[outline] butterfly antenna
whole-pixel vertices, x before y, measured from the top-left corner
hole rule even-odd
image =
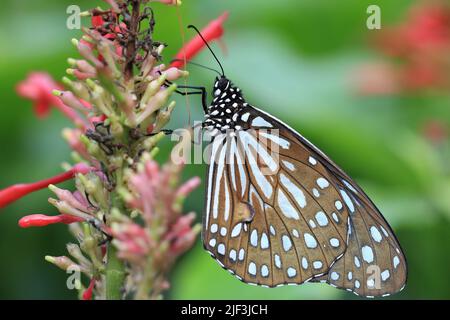
[[[222,72],[222,76],[225,76],[224,70],[219,60],[212,49],[211,48],[208,43],[204,38],[201,33],[195,26],[191,25],[189,25],[188,28],[191,28],[195,30],[203,41],[210,51],[220,67],[220,68]]]
[[[189,61],[185,62],[190,65],[192,65],[200,67],[214,72],[220,75],[222,74],[217,70],[206,66],[205,66],[201,64]],[[170,61],[171,63],[174,62],[184,62],[184,59],[174,59]]]

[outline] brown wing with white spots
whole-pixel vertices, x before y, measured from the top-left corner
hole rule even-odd
[[[356,189],[346,179],[341,177],[335,182],[341,190],[345,204],[350,212],[348,223],[349,228],[347,249],[343,257],[332,266],[323,280],[332,285],[353,292],[358,295],[369,297],[380,296],[387,296],[403,289],[406,283],[407,275],[407,268],[406,261],[399,244],[392,230],[375,206],[360,188]]]
[[[296,140],[290,141],[267,130],[238,130],[230,136],[220,135],[216,137],[212,145],[211,162],[208,175],[206,216],[204,221],[203,240],[205,248],[216,258],[221,265],[242,280],[246,282],[270,287],[290,283],[299,284],[327,272],[330,266],[345,252],[346,244],[348,210],[342,205],[340,193],[328,182],[332,178],[322,165],[313,159],[307,151]]]
[[[306,281],[325,281],[333,285],[366,296],[376,296],[394,293],[402,288],[406,280],[406,261],[392,231],[378,210],[360,188],[335,164],[324,154],[299,134],[272,117],[252,107],[248,106],[234,117],[236,132],[217,134],[212,145],[211,162],[208,172],[206,212],[204,221],[203,238],[204,246],[221,265],[244,282],[272,287],[284,284],[300,284]],[[369,278],[375,268],[379,267],[378,278]]]

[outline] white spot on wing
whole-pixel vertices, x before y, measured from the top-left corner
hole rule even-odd
[[[236,250],[232,249],[232,251],[231,249],[229,253],[229,257],[232,261],[236,261],[236,259],[237,254]]]
[[[308,267],[308,259],[307,261],[306,257],[302,257],[301,264],[302,262],[302,268],[306,270]]]
[[[381,243],[382,237],[380,233],[376,227],[375,226],[371,226],[370,230],[371,236],[373,240],[379,243],[380,241]]]
[[[250,115],[250,113],[246,112],[248,113],[246,113],[241,116],[241,120],[245,122],[247,122]]]
[[[272,127],[272,125],[261,117],[260,118],[259,116],[252,120],[252,126],[261,127]]]
[[[313,262],[313,265],[314,269],[321,269],[323,264],[322,263],[321,261],[317,260]]]
[[[258,243],[258,234],[256,229],[253,229],[252,233],[251,231],[250,242],[253,247],[257,247]]]
[[[321,226],[323,227],[328,225],[328,219],[324,212],[322,211],[320,211],[316,213],[315,217],[317,222],[318,222],[319,226]]]
[[[274,257],[274,261],[277,268],[280,269],[281,267],[281,259],[279,255],[277,254],[275,254]]]
[[[394,256],[393,260],[393,264],[394,268],[398,268],[396,267],[399,265],[400,261],[398,256]]]
[[[339,247],[340,242],[339,241],[337,238],[331,238],[329,241],[331,246],[337,248],[335,247]]]
[[[220,231],[220,233],[224,238],[226,236],[227,232],[227,228],[226,227],[222,227]]]
[[[261,268],[261,276],[264,277],[268,277],[269,273],[269,269],[268,269],[267,265],[262,265]]]
[[[295,171],[295,167],[292,163],[285,160],[282,160],[282,162],[287,169],[291,171]]]
[[[292,243],[290,239],[287,235],[283,235],[282,238],[282,242],[283,248],[286,252],[290,250],[292,246]]]
[[[271,224],[270,226],[269,230],[270,228],[270,232],[274,237],[276,234],[276,233],[275,229]]]
[[[356,256],[354,256],[354,263],[357,268],[361,267],[360,266],[360,261],[358,257]]]
[[[383,281],[385,281],[390,277],[390,273],[389,270],[385,269],[387,270],[385,270],[381,273],[381,277]]]
[[[245,251],[242,247],[239,251],[239,255],[238,258],[240,261],[244,260],[245,255]]]
[[[353,213],[355,210],[353,203],[348,195],[344,190],[340,190],[341,196],[342,194],[343,199],[350,211],[351,212]]]
[[[307,247],[310,248],[316,248],[317,246],[317,242],[314,237],[310,234],[308,233],[304,233],[304,239]]]
[[[369,263],[373,262],[374,258],[373,251],[371,247],[369,246],[363,246],[361,250],[363,259],[365,261],[368,263]]]
[[[266,249],[269,248],[269,241],[266,233],[264,231],[261,236],[261,247],[262,249]]]
[[[256,264],[254,262],[250,262],[248,266],[248,273],[255,276],[256,274]]]
[[[327,181],[326,179],[321,177],[322,178],[318,178],[317,181],[316,180],[318,186],[322,189],[324,189],[328,187],[329,185],[328,179]]]
[[[306,204],[306,199],[304,193],[300,190],[296,184],[292,183],[292,181],[286,176],[282,173],[280,175],[281,182],[282,184],[288,191],[293,197],[299,206],[301,208],[305,208],[307,203]],[[297,218],[294,219],[299,219],[298,213],[296,213]]]
[[[291,267],[290,266],[287,270],[287,274],[289,278],[292,278],[296,276],[297,272],[295,268]]]
[[[331,275],[331,279],[335,281],[339,279],[339,274],[336,272],[332,272]]]
[[[217,248],[218,253],[222,255],[225,255],[225,249],[226,249],[224,244],[222,243],[220,243]]]
[[[238,223],[232,230],[231,235],[232,238],[239,236],[239,235],[241,232],[242,227],[242,223]]]
[[[291,219],[299,220],[300,218],[297,211],[292,205],[285,194],[281,189],[279,189],[277,198],[278,204],[284,216]]]
[[[274,143],[278,145],[283,149],[289,149],[290,145],[290,143],[286,140],[278,136],[279,135],[270,134],[266,132],[260,132],[260,135],[268,139]]]
[[[311,156],[310,155],[308,160],[310,164],[315,165],[317,164],[317,160],[313,157]]]

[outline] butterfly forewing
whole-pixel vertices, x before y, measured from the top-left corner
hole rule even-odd
[[[221,265],[244,282],[272,287],[284,284],[300,284],[306,281],[323,281],[363,296],[377,296],[395,293],[403,287],[406,281],[406,261],[393,232],[378,210],[357,184],[324,154],[303,137],[275,118],[247,104],[240,95],[239,89],[226,84],[224,93],[216,82],[215,98],[208,115],[217,115],[214,138],[211,144],[210,164],[208,169],[206,210],[203,229],[203,245]],[[215,123],[212,119],[205,121]]]

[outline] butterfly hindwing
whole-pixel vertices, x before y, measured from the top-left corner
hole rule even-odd
[[[361,190],[357,191],[346,182],[339,185],[345,197],[346,203],[350,210],[349,222],[349,233],[346,253],[330,269],[325,280],[331,284],[363,296],[385,296],[402,290],[406,282],[407,274],[406,261],[399,244],[393,232],[378,210]]]

